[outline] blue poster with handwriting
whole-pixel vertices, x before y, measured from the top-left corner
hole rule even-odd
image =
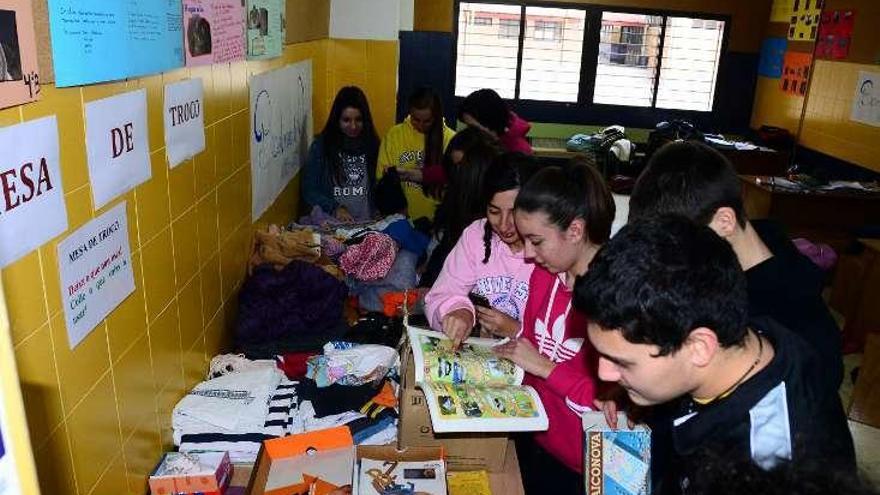
[[[123,2],[103,0],[48,0],[49,15],[56,83],[58,87],[87,84],[157,73],[183,66],[182,5],[181,0],[127,0]]]

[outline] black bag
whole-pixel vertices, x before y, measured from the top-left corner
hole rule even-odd
[[[645,152],[645,160],[649,159],[657,149],[670,142],[681,140],[691,140],[704,141],[704,137],[702,132],[689,122],[681,120],[675,120],[667,122],[665,121],[656,125],[654,130],[650,132],[647,145]]]

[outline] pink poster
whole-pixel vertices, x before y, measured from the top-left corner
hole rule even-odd
[[[184,33],[186,62],[187,66],[221,63],[245,59],[245,25],[243,0],[184,0]]]
[[[33,18],[30,0],[0,0],[0,109],[37,100],[40,91]]]
[[[821,22],[819,27],[816,51],[816,57],[824,59],[845,59],[848,55],[855,19],[855,10],[834,10],[832,11],[823,11],[821,18]]]

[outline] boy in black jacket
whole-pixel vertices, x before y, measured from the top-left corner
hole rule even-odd
[[[842,341],[839,328],[821,297],[822,271],[807,258],[799,253],[780,226],[768,221],[750,221],[746,218],[742,202],[740,181],[728,160],[717,151],[701,143],[684,141],[667,144],[655,153],[639,178],[630,199],[630,221],[652,215],[679,214],[701,224],[707,225],[731,245],[746,275],[750,316],[769,316],[801,336],[820,356],[821,378],[838,389],[843,378]]]
[[[685,493],[706,451],[720,453],[731,460],[752,461],[763,470],[788,462],[821,461],[829,470],[856,471],[852,440],[836,389],[825,380],[815,352],[802,338],[770,319],[754,319],[749,323],[746,282],[733,249],[710,229],[680,216],[661,216],[628,224],[597,253],[587,273],[575,285],[574,306],[590,316],[589,337],[599,356],[598,378],[619,384],[635,404],[643,406],[665,404],[670,413],[660,416],[667,424],[661,426],[670,437],[661,455],[669,457],[663,472],[657,478],[656,493]]]

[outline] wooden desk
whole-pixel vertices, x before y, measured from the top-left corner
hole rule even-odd
[[[841,191],[818,192],[814,191],[792,191],[772,186],[768,177],[749,175],[740,176],[743,187],[743,200],[746,213],[752,219],[770,218],[781,222],[792,237],[805,237],[815,241],[826,242],[839,250],[854,239],[854,230],[867,224],[880,224],[880,194],[876,194]]]

